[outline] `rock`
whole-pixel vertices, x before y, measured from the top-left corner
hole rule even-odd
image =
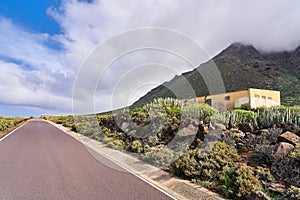
[[[271,198],[261,191],[253,191],[250,196],[250,199],[253,200],[271,200]]]
[[[214,130],[209,131],[209,133],[205,135],[204,140],[203,138],[204,143],[206,143],[220,141],[222,137],[223,133],[223,131],[221,130],[216,129]]]
[[[254,134],[259,135],[269,135],[269,133],[270,133],[268,129],[262,129],[254,131]]]
[[[288,131],[285,132],[278,137],[277,142],[286,142],[291,144],[295,146],[300,144],[300,137],[293,133]]]
[[[128,132],[129,130],[129,124],[130,126],[129,122],[122,122],[122,125],[121,123],[120,129],[124,132]]]
[[[245,137],[245,133],[241,131],[237,131],[235,134],[236,137],[239,138],[244,138]]]
[[[190,131],[193,131],[194,135],[196,133],[195,137],[189,148],[192,149],[194,149],[200,145],[197,144],[200,144],[200,141],[204,141],[205,137],[208,133],[208,126],[201,124],[197,127],[199,128],[193,126],[191,123],[188,127],[190,127]],[[190,135],[192,135],[191,133]],[[195,128],[192,128],[193,127]]]
[[[288,131],[293,133],[299,136],[300,136],[300,127],[292,123],[279,123],[275,125],[279,128],[280,128],[284,129],[281,131],[285,132]]]
[[[233,128],[238,128],[236,126],[232,121],[232,117],[230,116],[228,124],[228,128],[229,130]]]
[[[280,142],[280,143],[275,145],[273,152],[274,152],[273,154],[276,159],[278,159],[286,157],[289,153],[290,152],[294,149],[294,146],[292,144],[284,142]]]
[[[210,121],[208,128],[209,127],[208,131],[209,129],[209,131],[214,130],[215,130],[215,128]]]
[[[180,127],[176,124],[171,124],[170,127],[172,131],[172,132],[176,132],[179,128]]]
[[[285,186],[279,183],[272,183],[268,186],[266,187],[271,191],[275,192],[276,193],[281,193],[279,194],[284,195],[286,189]]]
[[[195,126],[199,126],[199,124],[201,124],[199,120],[197,119],[191,119],[190,122],[192,124]]]
[[[243,132],[248,132],[253,133],[255,129],[254,128],[250,123],[246,122],[247,123],[243,123],[238,125],[238,129],[242,131]]]
[[[199,128],[198,127],[193,125],[194,124],[189,124],[188,126],[181,129],[179,134],[182,136],[191,135],[195,135],[198,131]]]
[[[195,126],[196,127],[198,127],[201,123],[202,122],[197,119],[189,118],[186,119],[181,122],[181,127],[186,127],[191,124]]]
[[[216,128],[214,129],[218,129],[221,130],[226,131],[227,129],[225,125],[220,123],[213,123],[212,126]]]
[[[300,127],[292,123],[286,122],[288,123],[284,122],[282,122],[280,123],[274,124],[269,127],[274,128],[278,128],[282,129],[282,132],[284,132],[288,131],[293,133],[299,136],[300,136]]]
[[[199,127],[199,131],[203,132],[203,134],[207,134],[209,129],[208,126],[200,124]]]

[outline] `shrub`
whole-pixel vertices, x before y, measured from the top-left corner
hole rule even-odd
[[[178,159],[171,163],[170,168],[171,173],[174,175],[185,178],[190,179],[192,179],[196,177],[198,178],[198,172],[196,168],[197,166],[197,162],[196,157],[199,152],[199,149],[194,149],[196,150],[190,150],[184,154],[179,157]]]
[[[17,125],[29,119],[27,118],[11,118],[9,117],[7,118],[0,116],[0,132],[5,131],[7,129]],[[2,135],[1,133],[0,138]]]
[[[252,123],[256,116],[256,115],[253,111],[238,109],[231,111],[231,116],[234,123],[238,124],[246,122],[248,122]]]
[[[275,179],[273,175],[271,173],[270,169],[266,167],[262,167],[258,166],[255,169],[255,173],[258,178],[260,181],[269,182],[275,181]]]
[[[143,147],[141,141],[137,140],[133,141],[133,142],[131,146],[131,149],[133,152],[140,153],[143,151]]]
[[[159,145],[159,146],[147,148],[147,152],[141,155],[142,160],[143,160],[157,167],[163,168],[163,169],[168,167],[174,159],[175,157],[175,153],[171,150],[167,148],[163,145]]]
[[[90,136],[93,135],[94,132],[93,132],[91,124],[88,122],[79,122],[75,124],[76,129],[76,133],[77,132],[86,136]]]
[[[218,110],[212,107],[207,104],[199,103],[193,103],[185,106],[183,109],[182,115],[185,119],[190,118],[194,118],[199,119],[199,120],[204,122],[205,123],[209,123],[212,119],[213,117],[219,113]]]
[[[251,156],[251,160],[252,159],[260,164],[266,165],[270,167],[275,160],[275,156],[274,158],[273,153],[274,146],[270,145],[257,145],[255,153]]]
[[[224,168],[221,176],[221,180],[224,185],[222,187],[224,193],[225,193],[226,197],[236,199],[250,199],[250,195],[252,191],[262,190],[260,183],[258,179],[255,175],[254,172],[254,168],[246,165],[245,164],[241,164],[235,167],[226,167]]]
[[[153,135],[149,136],[147,140],[147,143],[151,146],[155,146],[157,143],[158,145],[159,139],[156,134]]]
[[[219,172],[226,166],[230,167],[235,165],[235,162],[239,162],[241,159],[237,151],[234,147],[228,145],[223,142],[216,142],[211,144],[212,148],[208,147],[205,149],[199,149],[191,150],[182,155],[176,160],[171,164],[170,169],[171,173],[178,176],[189,179],[198,179],[202,181],[210,180],[216,180]]]
[[[287,193],[290,197],[292,200],[299,200],[300,198],[300,188],[294,187],[296,186],[291,186],[287,191]]]
[[[163,115],[169,119],[173,119],[175,116],[175,118],[180,119],[181,113],[182,102],[179,100],[172,98],[156,98],[158,99],[154,99],[152,103],[146,104],[143,108],[143,110],[147,112],[151,116],[153,116],[158,113],[163,113]]]
[[[256,128],[266,128],[273,124],[281,122],[289,122],[293,123],[297,125],[300,125],[300,108],[298,107],[293,107],[277,106],[273,106],[275,107],[267,108],[263,107],[259,108],[256,109],[257,115],[255,122]]]
[[[114,149],[120,150],[124,150],[126,146],[124,142],[125,141],[119,140],[121,139],[111,138],[105,137],[105,140],[104,140],[108,145],[110,147]]]
[[[297,146],[293,151],[289,153],[287,157],[284,158],[278,162],[273,165],[272,164],[271,170],[275,176],[276,175],[281,181],[284,181],[297,187],[300,187],[300,146]]]

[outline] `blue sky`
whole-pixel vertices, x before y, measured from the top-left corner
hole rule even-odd
[[[75,80],[80,69],[95,49],[107,40],[127,31],[134,29],[146,27],[156,27],[174,30],[190,37],[204,48],[209,56],[215,55],[231,43],[240,42],[253,45],[263,51],[292,50],[300,44],[300,14],[299,10],[300,1],[294,0],[267,0],[263,2],[256,0],[247,1],[233,0],[224,1],[220,0],[207,1],[203,0],[168,0],[164,1],[154,0],[109,0],[105,1],[51,0],[0,0],[0,115],[11,116],[38,116],[42,114],[73,114],[73,92]],[[129,79],[126,84],[138,89],[130,91],[135,97],[128,97],[130,104],[147,92],[150,88],[170,79],[174,76],[191,69],[183,62],[171,55],[147,50],[136,52],[119,59],[110,65],[100,79],[97,88],[94,92],[95,104],[95,113],[112,109],[112,100],[121,98],[122,94],[114,95],[114,90],[122,78],[129,75],[138,66],[149,63],[159,63],[169,66],[169,70],[154,74],[148,73],[151,81],[142,85],[134,78]],[[135,77],[143,78],[145,73],[140,72]],[[113,48],[121,48],[127,43],[123,43]],[[83,98],[79,101],[85,101],[83,91]]]
[[[57,7],[61,4],[60,0],[28,0],[24,1],[16,0],[0,0],[0,14],[5,17],[13,20],[17,24],[25,28],[29,31],[38,32],[45,32],[51,34],[56,34],[60,32],[60,28],[58,23],[50,16],[48,15],[46,11],[50,6]]]

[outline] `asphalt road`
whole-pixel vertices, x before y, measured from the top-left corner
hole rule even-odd
[[[123,170],[116,170],[117,166],[110,167],[115,165],[106,159],[106,166],[93,157],[86,148],[79,142],[47,122],[36,120],[29,122],[2,141],[0,143],[0,200],[13,200],[20,199],[24,200],[63,199],[77,200],[94,199],[169,199],[171,198],[130,173]]]

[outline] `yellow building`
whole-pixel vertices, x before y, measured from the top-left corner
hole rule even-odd
[[[243,105],[250,105],[252,109],[253,108],[265,106],[265,107],[276,106],[280,105],[280,91],[267,90],[250,88],[249,89],[240,91],[224,93],[222,94],[211,95],[202,97],[197,97],[186,101],[191,102],[206,103],[220,110],[230,110],[234,108],[235,107],[239,107]]]

